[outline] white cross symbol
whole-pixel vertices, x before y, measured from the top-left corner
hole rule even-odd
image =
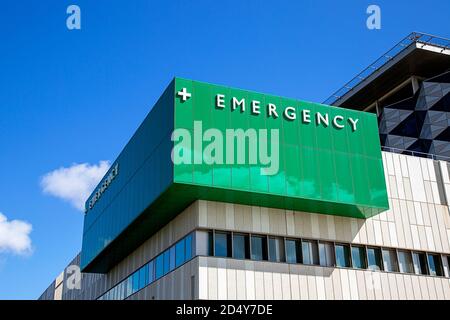
[[[177,92],[177,95],[181,97],[181,101],[185,102],[187,99],[191,97],[191,93],[188,93],[186,88],[182,88],[182,90]]]

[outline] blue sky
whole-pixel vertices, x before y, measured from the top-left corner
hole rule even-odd
[[[411,31],[421,31],[450,38],[448,25],[450,1],[428,0],[425,8],[421,1],[277,1],[271,4],[253,1],[153,1],[59,0],[37,1],[10,0],[1,2],[0,16],[0,214],[0,276],[0,299],[36,299],[81,249],[83,214],[77,207],[80,201],[75,192],[84,193],[97,179],[108,165],[99,161],[114,160],[171,79],[178,76],[312,101],[321,102]],[[372,3],[381,7],[382,30],[366,29],[366,9]],[[81,30],[67,30],[66,25],[66,9],[71,3],[81,7]]]

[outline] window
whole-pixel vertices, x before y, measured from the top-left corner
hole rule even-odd
[[[248,236],[247,235],[239,234],[233,234],[233,257],[239,259],[249,259],[250,257]]]
[[[139,290],[139,272],[135,272],[131,277],[132,277],[132,294],[133,294]]]
[[[168,273],[170,270],[170,254],[169,250],[166,250],[163,254],[163,271],[164,275]]]
[[[335,262],[334,255],[333,243],[321,242],[319,242],[319,261],[321,266],[325,266],[330,267],[334,266]]]
[[[336,261],[336,265],[339,267],[350,267],[350,257],[349,259],[350,254],[350,250],[348,245],[338,244],[336,246],[335,244]]]
[[[436,254],[428,254],[428,263],[430,274],[430,275],[437,276],[443,276],[443,270],[440,255]]]
[[[317,246],[317,242],[313,241],[309,241],[305,240],[306,241],[302,241],[302,254],[303,262],[304,264],[317,265],[319,264],[318,250]]]
[[[148,264],[145,264],[139,271],[139,290],[143,288],[147,285],[148,285]]]
[[[414,272],[415,274],[424,275],[428,275],[426,258],[424,253],[413,252],[412,257],[413,255],[413,260]]]
[[[230,238],[231,238],[229,233],[217,232],[215,234],[215,238],[214,255],[220,257],[231,257],[231,243]]]
[[[125,298],[124,294],[125,296],[125,282],[122,281],[118,286],[119,290],[118,288],[119,293],[118,294],[118,298],[119,300],[123,300]]]
[[[269,237],[269,259],[270,261],[279,262],[284,262],[285,260],[284,247],[284,242],[282,238],[274,237]]]
[[[378,248],[368,248],[367,250],[368,264],[368,268],[371,270],[376,270],[374,271],[382,270],[382,265],[381,250]]]
[[[170,258],[169,263],[169,270],[171,271],[175,269],[175,260],[176,256],[175,251],[175,246],[172,246],[169,251]]]
[[[185,260],[185,239],[184,239],[175,244],[175,267],[177,267],[183,264]]]
[[[193,256],[193,252],[192,247],[193,237],[192,233],[185,237],[185,261],[186,261],[190,260]]]
[[[286,261],[289,263],[300,263],[301,261],[301,244],[299,240],[295,240],[287,239],[285,243],[286,249]]]
[[[133,292],[132,291],[132,277],[130,276],[125,280],[126,282],[126,297],[130,296]]]
[[[447,256],[447,260],[446,271],[447,269],[446,273],[446,276],[449,277],[450,277],[450,256]]]
[[[384,270],[390,272],[398,272],[398,266],[397,261],[396,254],[395,250],[389,249],[382,249],[382,253]]]
[[[151,282],[155,281],[154,266],[154,260],[153,260],[151,261],[150,261],[148,265],[149,265],[148,271],[149,283],[153,283]]]
[[[364,247],[356,246],[352,246],[351,248],[352,262],[352,266],[355,268],[362,269],[366,269],[365,252],[365,251]]]
[[[400,272],[405,273],[412,273],[415,271],[414,270],[411,253],[408,251],[398,251],[398,255],[399,265]]]
[[[267,260],[267,248],[266,237],[258,236],[253,236],[252,234],[251,239],[251,259],[254,260]]]
[[[162,277],[164,273],[164,263],[163,254],[161,254],[156,258],[155,267],[155,276],[156,280]]]

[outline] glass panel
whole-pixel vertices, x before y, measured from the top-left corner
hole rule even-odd
[[[156,280],[162,277],[164,273],[164,259],[162,254],[161,254],[156,258],[155,263],[155,274]]]
[[[208,255],[211,256],[213,255],[213,246],[214,248],[213,239],[213,232],[211,231],[209,232],[208,233],[208,245],[207,249],[208,251]]]
[[[135,272],[132,276],[132,294],[133,294],[139,290],[139,272]]]
[[[164,275],[168,273],[170,270],[170,254],[169,250],[166,250],[163,254],[164,266],[164,270],[163,268]]]
[[[192,233],[185,237],[185,259],[186,261],[190,260],[193,256],[193,252],[192,248],[193,244],[193,238]]]
[[[302,240],[302,253],[303,263],[306,264],[311,264],[318,265],[319,263],[319,259],[317,243],[316,242],[304,240],[303,242]]]
[[[266,245],[265,237],[257,236],[251,236],[251,259],[254,260],[267,260]]]
[[[130,296],[132,293],[132,278],[130,275],[126,280],[127,283],[126,288],[126,297]]]
[[[405,273],[413,273],[413,269],[414,269],[412,260],[412,256],[410,252],[408,251],[398,251],[399,268],[400,272]]]
[[[185,259],[185,239],[184,239],[180,241],[175,245],[176,258],[175,256],[175,263],[176,267],[177,267],[184,263]]]
[[[428,263],[430,274],[430,275],[437,276],[441,276],[443,275],[443,271],[441,261],[440,256],[436,254],[428,254]]]
[[[149,262],[149,271],[148,269],[149,273],[148,272],[149,279],[149,283],[151,283],[155,280],[154,265],[154,260],[153,260]]]
[[[288,239],[285,243],[286,247],[286,261],[289,263],[300,263],[301,261],[301,248],[300,241],[298,240],[292,240]]]
[[[395,250],[389,249],[382,249],[382,253],[384,270],[390,272],[398,272],[398,266],[397,261],[396,254]]]
[[[381,250],[378,248],[369,248],[367,249],[368,263],[368,267],[370,270],[374,270],[379,271],[377,270],[382,270],[382,265]]]
[[[269,237],[269,259],[270,261],[279,262],[283,262],[285,261],[283,239],[281,238]]]
[[[215,245],[214,250],[215,256],[222,257],[227,257],[231,256],[229,253],[230,249],[231,249],[229,245],[229,239],[230,237],[228,233],[216,232],[215,235]]]
[[[139,271],[139,290],[145,287],[148,283],[148,264],[145,264]]]
[[[450,256],[447,256],[447,260],[446,271],[447,269],[446,273],[446,276],[449,277],[450,277]]]
[[[118,287],[119,287],[119,293],[118,298],[119,300],[123,300],[124,298],[125,293],[124,291],[125,287],[125,283],[123,282],[121,282]]]
[[[332,243],[320,242],[319,245],[319,255],[320,265],[329,267],[334,266],[335,263],[333,245]]]
[[[335,245],[336,261],[336,265],[339,267],[350,267],[350,262],[349,253],[350,253],[348,245],[344,245],[338,244],[340,245]]]
[[[415,274],[427,275],[428,274],[427,269],[427,264],[425,254],[421,253],[413,252],[412,257],[413,255],[413,262],[414,270]]]
[[[353,268],[364,269],[366,268],[365,253],[364,247],[352,246],[351,248],[352,260],[352,264]]]
[[[247,235],[237,234],[233,234],[233,257],[239,259],[249,259],[249,250],[248,237]]]
[[[170,263],[169,261],[170,266],[169,267],[170,271],[171,271],[175,269],[175,256],[176,258],[175,251],[175,246],[172,246],[169,251],[170,252],[169,256],[170,254]]]

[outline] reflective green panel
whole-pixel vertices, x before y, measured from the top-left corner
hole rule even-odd
[[[266,119],[263,107],[265,103],[265,97],[263,94],[251,92],[248,92],[248,97],[249,101],[254,101],[254,103],[250,102],[249,107],[248,124],[248,128],[266,128]],[[249,163],[250,171],[250,180],[251,190],[261,192],[268,192],[269,188],[268,180],[268,176],[264,175],[261,175],[261,168],[258,161],[255,163]],[[258,138],[267,141],[267,139],[270,139],[269,133],[258,132]],[[254,146],[257,154],[265,150],[260,149],[260,144],[256,144],[258,145]]]
[[[299,161],[300,157],[300,148],[295,145],[286,145],[285,149],[285,159],[290,159],[293,161],[286,161],[285,171],[286,173],[286,191],[287,195],[293,196],[301,194],[301,187],[302,175],[300,171],[300,165]]]
[[[346,153],[338,152],[334,152],[335,168],[336,179],[337,191],[337,195],[340,202],[347,203],[355,203],[354,180],[348,177],[352,177],[351,164]]]
[[[301,191],[305,198],[318,199],[321,197],[321,185],[320,181],[319,170],[320,166],[319,161],[320,158],[318,153],[314,149],[308,148],[301,148],[302,157],[299,161],[299,165],[301,166],[303,174],[301,180]]]
[[[193,173],[194,183],[212,185],[213,177],[212,170],[214,166],[205,163],[211,158],[204,153],[203,154],[204,147],[202,139],[205,131],[209,128],[214,128],[213,120],[211,116],[210,99],[211,90],[209,86],[200,86],[194,82],[193,87],[192,94],[199,99],[188,99],[193,101],[193,108],[194,122],[193,126],[194,130],[194,134],[192,138],[193,146],[193,163],[194,161]],[[185,105],[179,104],[180,109]]]
[[[388,204],[376,116],[372,114],[200,82],[175,78],[162,95],[114,163],[119,167],[117,176],[104,189],[100,184],[86,202],[81,263],[83,271],[105,271],[172,219],[183,209],[197,199],[201,199],[361,218],[366,218],[388,209]],[[105,183],[112,168],[101,182]],[[103,190],[100,197],[95,198],[99,190]]]
[[[381,155],[376,117],[371,114],[308,102],[193,81],[176,79],[176,88],[181,90],[191,85],[191,106],[194,121],[202,121],[202,130],[215,129],[222,133],[223,151],[223,162],[211,164],[194,164],[192,186],[218,187],[236,191],[247,191],[251,193],[245,196],[237,194],[226,199],[215,198],[213,199],[232,202],[238,199],[255,199],[258,193],[266,194],[268,206],[279,207],[279,206],[330,214],[355,216],[361,218],[373,215],[388,208],[387,196],[381,159]],[[184,117],[186,104],[181,98],[175,100],[175,118]],[[209,189],[207,194],[200,194],[199,198],[212,199],[213,190]],[[179,178],[175,173],[174,182],[190,183],[183,178]],[[278,155],[276,164],[269,155]],[[269,174],[269,167],[279,169]],[[194,153],[202,153],[193,146]],[[262,157],[262,153],[270,157]],[[260,134],[265,130],[265,135]],[[277,135],[277,139],[271,139]]]
[[[314,126],[314,120],[312,115],[311,117],[311,110],[314,106],[314,104],[307,102],[302,102],[300,109],[300,113],[298,116],[298,120],[297,125],[299,133],[299,142],[300,146],[304,147],[317,148],[317,144],[315,130],[311,129],[312,126]]]
[[[335,172],[334,155],[331,151],[327,150],[321,150],[319,158],[319,179],[321,186],[321,199],[327,199],[333,201],[337,201],[337,181]]]
[[[232,179],[231,172],[231,167],[219,161],[214,161],[213,168],[213,184],[215,187],[230,188]],[[212,121],[213,127],[221,132],[225,132],[230,126],[231,114],[228,114],[221,118],[212,117]],[[207,106],[215,106],[215,98],[217,94],[228,94],[228,89],[220,86],[211,85],[210,88],[211,92],[210,96],[210,100]],[[214,149],[215,151],[210,151],[219,159],[220,153],[225,156],[226,152],[226,146],[224,145],[222,139],[223,148]],[[210,142],[216,141],[216,137],[212,134],[211,135]],[[213,150],[213,146],[211,146],[211,150]]]

